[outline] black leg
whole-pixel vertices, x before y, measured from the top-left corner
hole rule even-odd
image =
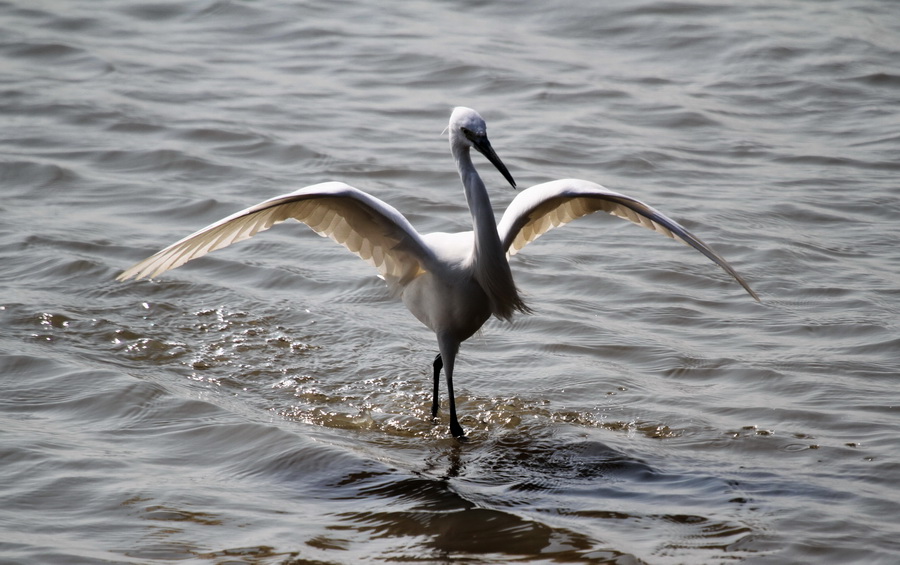
[[[447,371],[446,374],[447,380],[447,384],[450,406],[450,431],[453,436],[458,439],[463,439],[465,436],[465,432],[459,423],[457,417],[454,392],[453,393],[452,375],[452,371]]]
[[[456,354],[458,353],[460,342],[453,337],[445,334],[438,334],[438,342],[440,353],[435,359],[434,365],[435,369],[435,398],[434,407],[437,407],[437,394],[439,370],[443,369],[447,382],[447,388],[449,397],[450,417],[450,431],[453,436],[461,440],[465,439],[465,431],[458,422],[455,399],[452,381]]]
[[[433,400],[431,412],[432,418],[436,418],[439,407],[439,378],[440,372],[443,367],[443,361],[440,353],[438,353],[435,358],[433,364],[434,371],[433,388]]]

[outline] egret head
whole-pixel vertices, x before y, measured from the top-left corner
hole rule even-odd
[[[464,107],[456,107],[451,114],[449,126],[451,145],[459,145],[466,148],[473,147],[481,153],[497,168],[514,189],[516,186],[515,181],[490,144],[486,132],[486,124],[483,118],[475,110]]]

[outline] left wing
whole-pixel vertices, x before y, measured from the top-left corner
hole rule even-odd
[[[563,179],[537,185],[524,190],[515,197],[498,224],[498,231],[503,247],[509,255],[514,255],[528,244],[550,230],[592,213],[600,211],[625,219],[693,247],[717,264],[728,273],[758,302],[758,296],[728,262],[685,228],[652,207],[631,197],[605,189],[600,185],[587,181],[575,179]]]

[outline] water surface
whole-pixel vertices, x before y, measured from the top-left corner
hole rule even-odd
[[[893,2],[870,1],[565,3],[212,1],[0,1],[0,462],[0,561],[12,563],[682,563],[894,563],[900,558],[898,420],[900,266],[897,177],[900,172],[900,25]],[[588,218],[546,236],[512,259],[513,272],[535,314],[489,324],[462,348],[455,381],[468,443],[458,443],[428,417],[434,337],[395,301],[367,265],[299,224],[284,225],[150,282],[115,283],[122,269],[208,223],[269,197],[317,182],[342,179],[395,205],[423,232],[467,230],[470,220],[442,131],[453,105],[473,106],[487,118],[492,142],[521,187],[563,177],[585,178],[642,199],[679,220],[728,258],[763,298],[757,304],[715,266],[685,246],[612,218]],[[499,215],[514,194],[486,162],[478,161]]]

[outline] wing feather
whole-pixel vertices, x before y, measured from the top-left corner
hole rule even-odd
[[[735,279],[754,299],[759,300],[757,295],[727,261],[680,224],[648,205],[634,198],[608,190],[598,184],[576,179],[564,179],[534,186],[520,192],[507,209],[498,225],[498,231],[503,247],[509,255],[514,255],[530,243],[552,229],[589,214],[600,211],[622,218],[693,247],[718,265]]]
[[[395,209],[377,198],[343,183],[332,182],[309,186],[292,193],[273,198],[229,216],[188,236],[129,268],[116,278],[123,280],[134,278],[154,277],[208,253],[247,239],[281,222],[291,219],[304,223],[323,237],[328,237],[341,244],[371,265],[389,282],[403,284],[434,266],[434,255],[411,224]]]

